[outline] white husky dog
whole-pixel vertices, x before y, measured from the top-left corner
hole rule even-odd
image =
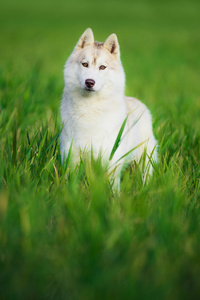
[[[156,141],[153,134],[151,116],[147,107],[138,100],[134,98],[124,96],[125,80],[125,74],[120,59],[120,54],[118,40],[116,34],[111,34],[104,43],[95,42],[92,30],[89,27],[80,38],[74,50],[66,62],[64,70],[64,78],[65,84],[61,106],[61,115],[63,127],[60,139],[61,154],[62,162],[67,158],[71,144],[75,162],[79,162],[81,152],[92,151],[95,158],[101,153],[102,161],[109,162],[109,168],[113,171],[115,182],[119,187],[120,174],[122,166],[126,161],[136,160],[138,163],[145,150],[146,154],[146,169],[144,172],[144,182],[147,176],[152,173],[152,161],[156,161],[157,157]],[[112,151],[117,137],[123,124],[125,125],[121,138],[116,151]]]

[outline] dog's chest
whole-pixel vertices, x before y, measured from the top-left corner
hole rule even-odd
[[[97,151],[101,149],[106,150],[110,150],[113,146],[123,120],[122,116],[120,115],[118,111],[113,111],[109,109],[93,109],[89,108],[86,110],[77,110],[74,112],[69,112],[66,124],[69,138],[74,140],[75,144],[83,148],[92,146]]]

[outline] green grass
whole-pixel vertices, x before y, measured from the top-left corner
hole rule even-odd
[[[100,1],[100,3],[75,1],[68,4],[65,0],[32,2],[8,0],[0,4],[0,189],[0,299],[171,299],[198,299],[200,295],[200,110],[200,38],[199,1],[122,1]],[[81,34],[88,27],[92,27],[97,40],[103,41],[112,31],[117,34],[120,42],[122,59],[126,74],[126,94],[140,98],[150,109],[153,115],[154,131],[159,143],[159,163],[155,168],[154,175],[149,184],[143,186],[138,165],[133,165],[124,171],[120,195],[113,193],[107,176],[98,160],[84,161],[73,171],[61,166],[59,147],[60,121],[59,108],[63,87],[63,66]]]

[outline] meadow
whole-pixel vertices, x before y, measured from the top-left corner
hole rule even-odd
[[[76,0],[72,2],[47,0],[28,2],[24,0],[8,0],[0,3],[0,299],[6,300],[11,299],[143,299],[198,299],[200,295],[200,57],[200,2],[195,0],[153,1],[110,0],[97,2]],[[93,29],[96,41],[104,41],[113,31],[117,34],[121,49],[121,57],[126,75],[126,95],[136,97],[144,102],[152,112],[155,135],[159,144],[159,163],[154,166],[154,175],[148,184],[143,186],[139,167],[134,163],[124,171],[121,182],[121,194],[113,193],[109,180],[99,160],[85,160],[73,171],[61,166],[59,146],[60,124],[59,108],[63,89],[63,66],[83,31],[89,27]]]

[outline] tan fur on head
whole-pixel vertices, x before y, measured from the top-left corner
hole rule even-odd
[[[75,48],[77,50],[85,48],[87,46],[91,45],[95,43],[96,46],[102,46],[105,48],[118,59],[120,58],[119,44],[118,41],[116,34],[114,34],[114,33],[109,36],[104,43],[95,42],[93,32],[91,28],[87,28],[80,38]]]

